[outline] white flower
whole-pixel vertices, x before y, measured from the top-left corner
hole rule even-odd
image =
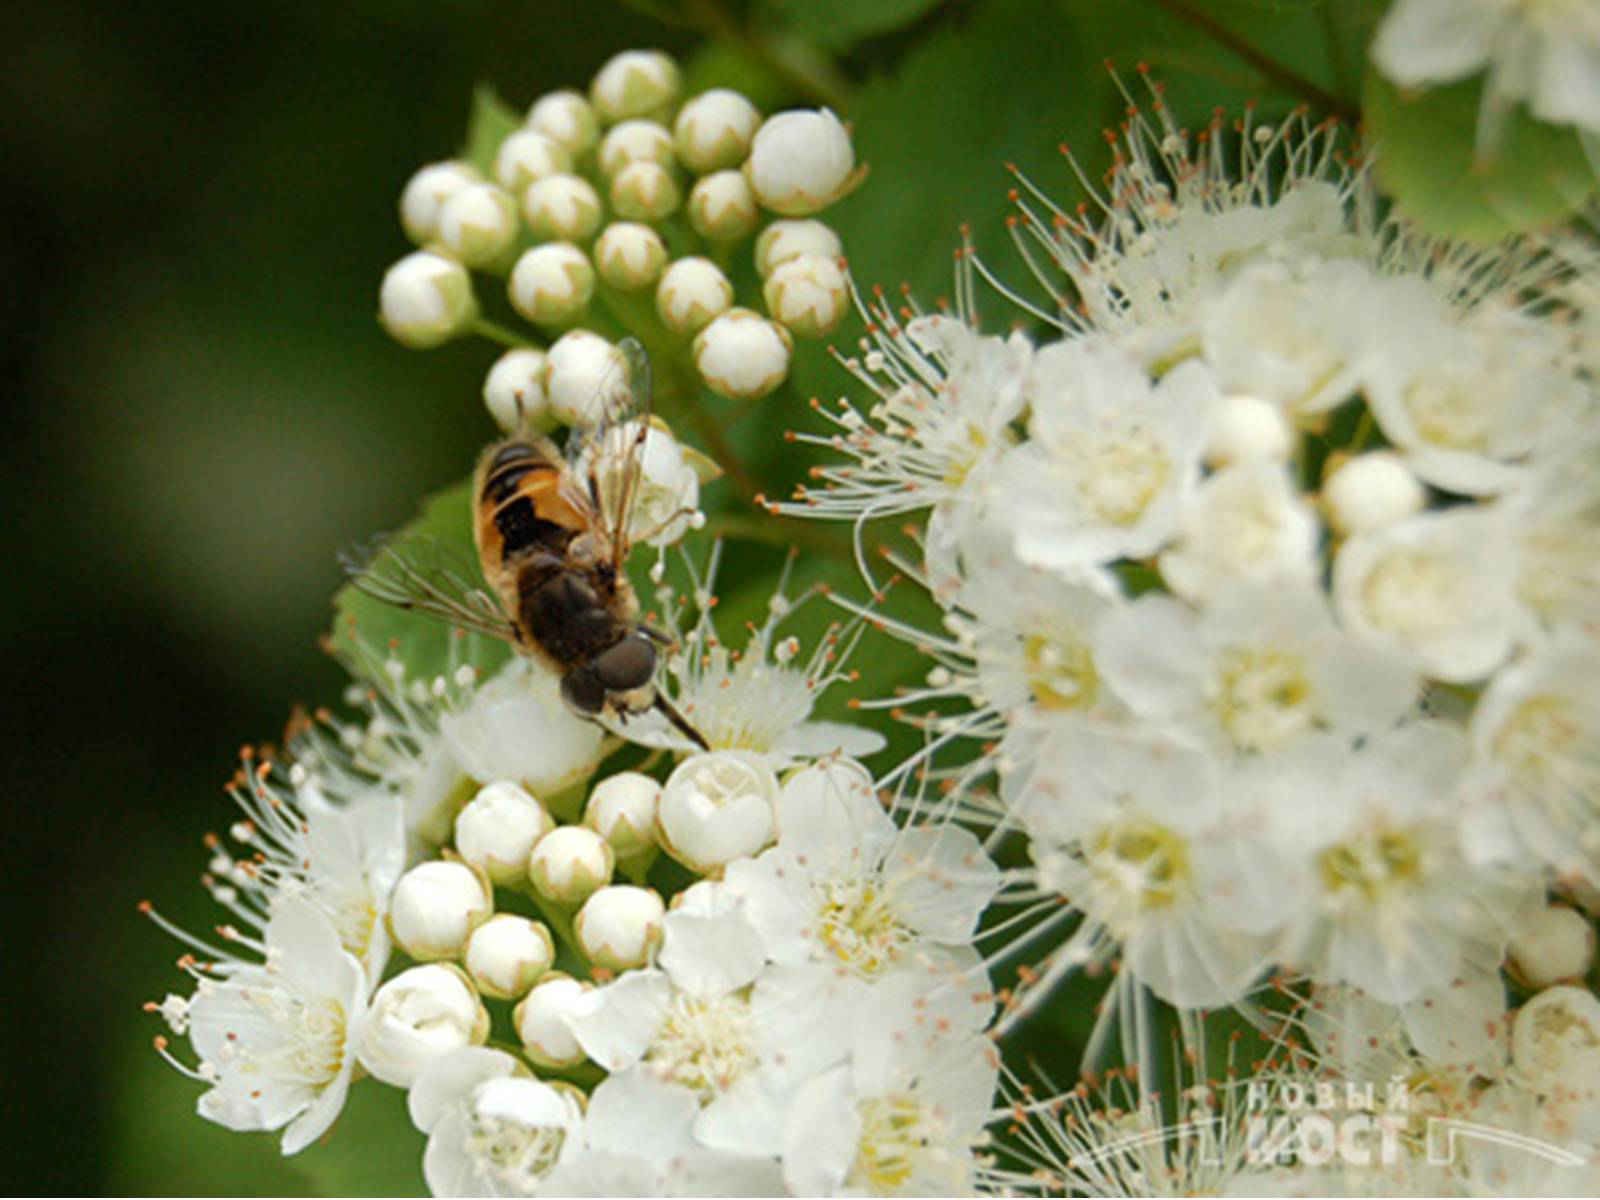
[[[733,289],[725,274],[708,259],[692,256],[673,260],[661,275],[656,294],[657,311],[664,325],[675,333],[686,334],[700,331],[714,318],[727,310],[732,303]]]
[[[797,220],[775,220],[764,228],[756,240],[754,256],[758,271],[764,280],[779,265],[793,258],[804,256],[816,256],[837,261],[843,255],[843,246],[837,234],[823,222],[813,219]]]
[[[1416,514],[1428,502],[1425,489],[1400,455],[1385,451],[1375,451],[1354,456],[1335,467],[1324,483],[1323,499],[1331,524],[1342,533],[1349,535],[1370,532]]]
[[[770,314],[797,335],[804,337],[822,337],[832,331],[842,318],[850,303],[850,292],[844,272],[836,260],[813,255],[799,255],[775,266],[767,278],[763,288],[764,301]]]
[[[655,284],[667,264],[669,255],[666,245],[660,234],[647,225],[630,222],[612,222],[602,231],[593,248],[594,259],[601,278],[610,286],[625,291],[639,290]]]
[[[1259,461],[1226,467],[1205,479],[1184,511],[1177,541],[1159,557],[1161,575],[1174,592],[1199,604],[1218,589],[1241,581],[1264,587],[1305,585],[1314,581],[1319,574],[1318,547],[1321,532],[1312,511],[1291,484],[1287,466]]]
[[[629,118],[647,116],[671,105],[681,89],[681,71],[670,56],[659,50],[627,50],[609,58],[593,79],[590,91],[594,107],[605,120],[615,122]]]
[[[622,863],[634,862],[654,851],[656,844],[655,824],[662,787],[653,777],[633,772],[616,772],[596,784],[588,797],[583,816],[584,823],[606,840]]]
[[[703,177],[695,183],[690,192],[687,205],[689,219],[693,228],[705,238],[721,241],[737,241],[745,238],[755,231],[761,216],[756,200],[743,174],[736,170],[723,170]]]
[[[1539,120],[1600,132],[1600,30],[1600,13],[1582,0],[1397,0],[1379,27],[1370,52],[1378,68],[1396,83],[1409,87],[1451,82],[1487,69],[1480,129],[1492,140],[1511,104],[1523,101]]]
[[[1542,1096],[1548,1108],[1560,1112],[1566,1124],[1592,1145],[1600,1133],[1600,1000],[1585,987],[1563,985],[1544,989],[1520,1008],[1511,1029],[1512,1064],[1525,1085]]]
[[[416,959],[436,959],[454,957],[463,947],[472,930],[492,913],[492,889],[487,876],[464,862],[435,860],[417,864],[400,877],[394,889],[389,916],[389,930],[397,945]]]
[[[506,433],[514,433],[527,428],[539,419],[547,406],[546,385],[548,362],[545,352],[530,348],[514,348],[505,352],[493,365],[485,378],[483,393],[486,407],[498,426]]]
[[[601,172],[609,179],[616,175],[631,162],[652,162],[669,170],[675,163],[673,135],[659,122],[642,119],[633,119],[620,122],[607,131],[600,143],[597,157]]]
[[[1600,428],[1593,418],[1553,435],[1517,486],[1502,498],[1500,505],[1516,546],[1516,589],[1517,598],[1548,627],[1587,624],[1600,619]]]
[[[755,854],[770,842],[775,831],[778,782],[770,767],[760,760],[736,750],[719,750],[692,756],[677,766],[664,786],[658,806],[657,823],[661,847],[691,869],[702,875],[741,857]]]
[[[1321,592],[1305,584],[1271,592],[1240,583],[1221,591],[1206,609],[1196,612],[1167,596],[1149,593],[1109,616],[1100,626],[1093,653],[1105,681],[1137,715],[1152,722],[1184,724],[1214,743],[1243,753],[1271,751],[1319,729],[1353,735],[1381,733],[1408,712],[1420,693],[1420,679],[1408,661],[1355,642],[1336,627]]]
[[[460,969],[452,964],[427,964],[407,969],[385,983],[373,997],[371,1010],[357,1048],[362,1066],[375,1077],[393,1086],[411,1087],[422,1070],[433,1061],[463,1047],[484,1042],[491,1023],[475,989]]]
[[[1340,621],[1352,635],[1377,647],[1408,656],[1431,677],[1453,682],[1469,682],[1486,676],[1502,662],[1512,647],[1518,614],[1512,595],[1513,573],[1512,549],[1505,524],[1496,513],[1473,507],[1426,513],[1353,537],[1340,549],[1334,562],[1333,596]]]
[[[661,940],[665,908],[658,894],[651,889],[627,885],[608,885],[597,890],[586,900],[574,921],[574,934],[583,953],[598,966],[614,972],[645,966]]]
[[[1010,453],[997,468],[994,505],[1013,530],[1016,554],[1023,562],[1068,574],[1124,557],[1141,558],[1156,552],[1177,531],[1189,493],[1197,482],[1209,410],[1217,402],[1216,385],[1203,365],[1189,361],[1173,369],[1154,385],[1137,364],[1108,343],[1062,343],[1037,351],[1030,388],[1032,441]]]
[[[1544,988],[1563,981],[1579,980],[1587,973],[1594,960],[1596,944],[1595,930],[1586,917],[1575,909],[1562,905],[1538,905],[1522,916],[1512,930],[1508,963],[1518,979],[1535,988]]]
[[[511,780],[519,783],[535,795],[554,795],[591,774],[598,763],[604,733],[600,727],[571,713],[560,697],[558,679],[547,670],[527,659],[515,659],[476,692],[466,710],[445,716],[440,727],[451,753],[472,778],[483,781]]]
[[[406,184],[400,200],[401,221],[408,237],[419,246],[429,243],[437,234],[440,208],[454,192],[479,180],[477,171],[464,162],[447,161],[423,166]]]
[[[502,257],[512,244],[517,227],[515,202],[509,194],[494,184],[484,182],[470,184],[453,192],[439,210],[437,239],[457,260],[470,267],[486,267]]]
[[[984,1174],[976,1153],[985,1143],[999,1077],[996,1049],[985,1038],[964,1030],[951,1030],[918,1003],[914,986],[889,985],[868,997],[855,1013],[851,1062],[815,1077],[797,1093],[783,1131],[784,1178],[793,1194],[804,1195],[970,1195]]]
[[[284,1130],[283,1153],[296,1154],[329,1129],[344,1104],[367,1011],[369,983],[359,961],[343,948],[329,920],[306,900],[294,898],[279,906],[265,929],[263,963],[231,958],[188,966],[197,981],[196,992],[180,1019],[176,1005],[169,1017],[175,1028],[186,1027],[201,1065],[189,1074],[211,1086],[199,1101],[199,1115],[233,1130]]]
[[[528,857],[534,846],[553,826],[552,819],[541,804],[516,784],[503,781],[484,786],[455,818],[455,849],[464,861],[483,870],[493,883],[503,886],[521,881],[527,869]]]
[[[532,182],[522,193],[522,211],[530,231],[537,240],[546,241],[584,242],[594,235],[600,224],[602,208],[599,196],[591,184],[580,176],[568,174],[553,174]]]
[[[703,518],[699,512],[699,477],[677,440],[664,429],[651,425],[641,430],[638,422],[625,422],[608,428],[604,439],[590,443],[580,465],[580,474],[596,478],[603,511],[617,511],[622,507],[624,486],[629,486],[627,535],[633,542],[663,547],[678,541]]]
[[[704,174],[736,166],[746,157],[761,120],[760,113],[743,94],[729,89],[714,88],[690,98],[675,117],[674,129],[677,151],[685,166],[697,173]]]
[[[1225,396],[1214,412],[1206,450],[1206,463],[1215,467],[1254,461],[1286,461],[1293,452],[1296,436],[1281,407],[1261,398],[1246,394]]]
[[[574,329],[564,334],[553,343],[548,352],[549,375],[548,388],[551,410],[565,423],[582,426],[592,424],[601,414],[607,387],[626,377],[627,362],[617,346],[598,335],[583,329]]]
[[[380,319],[389,334],[403,344],[416,349],[433,348],[454,337],[476,316],[478,310],[467,271],[460,263],[439,253],[424,250],[412,253],[391,266],[385,275],[380,291]]]
[[[593,986],[552,970],[545,974],[514,1009],[513,1022],[524,1050],[530,1060],[539,1065],[560,1067],[583,1062],[585,1054],[572,1032],[568,1018],[579,1011],[581,997]]]
[[[638,1069],[700,1101],[693,1127],[697,1142],[710,1148],[768,1154],[778,1150],[785,1102],[802,1081],[839,1058],[846,1047],[841,1011],[828,1002],[816,971],[767,965],[762,939],[737,908],[724,904],[667,913],[658,966],[629,972],[590,993],[571,1026],[589,1056],[613,1074]]]
[[[674,176],[668,169],[655,162],[642,160],[626,163],[611,180],[608,196],[612,210],[622,218],[635,221],[660,221],[674,213],[681,203],[682,195]]]
[[[527,873],[539,894],[558,904],[577,906],[610,881],[614,865],[614,853],[608,843],[592,830],[581,826],[568,825],[554,828],[541,837],[527,862]]]
[[[730,308],[713,318],[697,335],[694,342],[694,364],[709,388],[725,398],[745,400],[764,396],[780,385],[787,375],[793,340],[785,328],[749,309]]]
[[[855,164],[849,133],[829,109],[810,111],[790,111],[768,118],[756,132],[745,168],[755,193],[763,205],[785,216],[798,217],[818,213],[840,196],[852,180]]]
[[[469,938],[463,958],[464,963],[475,984],[483,994],[499,999],[515,1000],[523,997],[554,961],[554,946],[550,932],[543,924],[512,913],[497,913],[477,928]]]
[[[594,267],[582,250],[569,242],[561,241],[542,244],[524,252],[513,267],[508,286],[508,297],[513,308],[526,319],[535,324],[554,325],[569,321],[584,311],[593,296],[595,281]]]
[[[502,187],[513,194],[521,195],[537,180],[570,172],[573,164],[571,151],[559,141],[532,128],[513,131],[502,141],[496,153],[494,164],[495,177]]]
[[[599,121],[590,102],[577,92],[565,89],[544,94],[533,103],[527,116],[528,128],[544,135],[565,149],[571,156],[581,156],[594,147],[599,138]]]
[[[412,1122],[429,1137],[422,1166],[430,1191],[434,1196],[532,1196],[555,1165],[582,1146],[583,1112],[578,1093],[565,1085],[552,1085],[527,1077],[511,1054],[475,1046],[457,1051],[434,1062],[419,1078],[406,1099]]]

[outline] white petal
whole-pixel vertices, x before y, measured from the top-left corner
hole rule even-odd
[[[415,1127],[423,1133],[431,1133],[447,1113],[467,1100],[473,1088],[486,1080],[511,1076],[516,1068],[516,1060],[504,1052],[474,1045],[456,1050],[435,1060],[422,1070],[407,1095],[408,1111]]]
[[[941,941],[968,941],[973,935],[979,918],[1000,885],[999,870],[970,832],[954,826],[926,826],[905,831],[884,863],[884,875],[896,913],[919,934]]]
[[[664,938],[658,961],[678,989],[705,999],[717,998],[747,985],[755,979],[765,962],[765,949],[760,935],[740,910],[732,909],[712,917],[677,911],[668,914],[663,922]]]
[[[569,1025],[587,1055],[609,1071],[619,1071],[637,1062],[648,1049],[666,1013],[671,994],[671,986],[665,973],[659,970],[639,970],[624,973],[619,979],[586,994],[574,1003],[575,1012],[567,1018]]]
[[[591,1096],[584,1123],[589,1146],[663,1162],[692,1148],[690,1126],[701,1110],[696,1095],[687,1088],[662,1081],[645,1068],[637,1067],[610,1076],[597,1086]]]
[[[847,1069],[838,1068],[812,1080],[800,1090],[790,1108],[783,1139],[783,1177],[792,1194],[803,1196],[829,1196],[837,1193],[858,1153],[861,1125]]]

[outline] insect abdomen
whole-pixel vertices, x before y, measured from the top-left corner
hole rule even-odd
[[[559,464],[536,444],[512,441],[497,448],[484,460],[478,497],[481,525],[487,517],[495,536],[483,539],[488,530],[480,529],[480,552],[494,561],[485,563],[485,568],[507,566],[538,551],[561,556],[577,530],[574,515],[560,492],[562,470]]]

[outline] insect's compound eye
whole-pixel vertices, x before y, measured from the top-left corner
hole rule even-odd
[[[656,650],[644,635],[633,634],[612,646],[595,658],[593,666],[599,679],[608,690],[628,691],[648,683],[654,675],[656,666]]]
[[[579,713],[591,716],[599,713],[605,705],[606,688],[592,667],[581,667],[566,674],[561,681],[561,693],[566,702]]]

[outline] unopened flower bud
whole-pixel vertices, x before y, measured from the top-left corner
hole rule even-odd
[[[754,105],[740,92],[718,88],[702,93],[688,100],[677,115],[674,128],[676,145],[680,159],[690,170],[703,174],[736,166],[747,157],[755,134],[761,123],[761,115]]]
[[[696,338],[694,348],[696,367],[708,386],[718,394],[731,399],[754,399],[765,395],[778,386],[786,377],[793,340],[784,328],[748,309],[734,308],[716,317]]]
[[[474,931],[467,944],[464,964],[482,994],[495,998],[513,1000],[523,996],[554,962],[554,945],[549,931],[543,924],[515,914],[497,913]]]
[[[422,1069],[439,1058],[465,1046],[483,1044],[489,1032],[490,1018],[472,985],[459,968],[451,964],[431,964],[409,968],[382,985],[374,995],[362,1031],[357,1058],[372,1076],[397,1087],[410,1087]]]
[[[622,122],[608,130],[601,141],[598,152],[598,163],[603,174],[608,178],[613,178],[631,162],[652,162],[669,170],[675,165],[675,149],[672,136],[665,126],[652,120],[635,119]]]
[[[1585,917],[1574,909],[1561,905],[1539,907],[1513,927],[1509,948],[1510,967],[1514,975],[1532,989],[1544,988],[1564,980],[1577,980],[1585,976],[1594,958],[1596,938],[1593,928]]]
[[[630,222],[613,222],[602,231],[593,248],[594,259],[600,276],[608,285],[622,291],[638,290],[655,284],[666,264],[669,256],[666,244],[659,233],[647,225]]]
[[[650,889],[626,885],[613,885],[602,888],[589,897],[575,918],[574,933],[582,951],[595,965],[616,971],[645,966],[661,939],[665,909],[659,894]]]
[[[400,213],[402,225],[408,237],[419,246],[431,242],[437,236],[439,215],[444,203],[459,189],[480,181],[481,177],[476,170],[464,162],[446,161],[425,166],[412,176],[403,190],[400,202]]]
[[[843,254],[842,244],[837,234],[823,222],[813,219],[772,221],[757,238],[754,254],[758,273],[765,279],[779,265],[791,259],[804,256],[816,256],[836,260]]]
[[[615,55],[604,64],[591,83],[590,95],[596,110],[608,122],[619,122],[629,118],[650,116],[669,108],[675,101],[681,88],[681,73],[675,61],[665,53],[655,50],[629,50]]]
[[[559,826],[542,837],[532,850],[526,869],[535,888],[541,895],[558,904],[577,906],[611,880],[615,862],[614,851],[599,834],[584,826]]]
[[[677,210],[681,201],[681,193],[671,173],[655,162],[638,161],[625,165],[612,180],[610,191],[610,205],[618,215],[629,220],[651,221],[664,219]]]
[[[501,780],[482,787],[455,818],[455,849],[464,861],[483,870],[493,883],[503,886],[521,882],[525,872],[528,856],[536,842],[553,828],[553,822],[543,806],[516,783]]]
[[[398,946],[414,959],[425,960],[453,957],[459,953],[472,930],[492,912],[492,900],[487,880],[466,863],[450,861],[428,861],[411,868],[397,881],[392,895],[388,920],[391,935]]]
[[[576,242],[586,240],[598,229],[602,215],[600,197],[591,184],[580,176],[569,174],[556,174],[534,182],[524,191],[522,205],[524,216],[533,235],[540,240]]]
[[[539,1066],[562,1067],[574,1065],[584,1060],[585,1054],[573,1033],[567,1018],[576,1012],[590,986],[560,972],[550,972],[545,975],[513,1010],[513,1022],[528,1058]]]
[[[1386,450],[1353,456],[1337,466],[1323,484],[1323,499],[1330,522],[1343,534],[1354,535],[1379,529],[1418,512],[1426,503],[1426,494],[1421,484],[1400,456]]]
[[[1559,985],[1541,990],[1517,1011],[1511,1031],[1511,1061],[1531,1091],[1575,1096],[1592,1090],[1600,1076],[1600,1000],[1585,987]]]
[[[663,324],[671,331],[680,334],[696,333],[731,306],[734,288],[725,274],[709,259],[698,257],[685,257],[672,262],[662,275],[656,294],[657,312]]]
[[[593,267],[583,251],[569,242],[551,242],[531,248],[519,258],[513,269],[508,290],[510,302],[517,312],[531,322],[542,325],[558,325],[575,319],[586,309],[593,295],[595,280]]]
[[[573,156],[568,148],[555,139],[534,129],[524,128],[513,132],[504,139],[497,151],[494,166],[495,177],[502,187],[511,193],[520,195],[534,182],[555,175],[569,173],[573,166]]]
[[[785,216],[806,216],[820,211],[837,199],[850,183],[855,163],[849,134],[830,109],[783,112],[766,120],[755,135],[746,167],[754,193],[764,206]]]
[[[621,378],[626,369],[626,360],[618,348],[601,336],[586,330],[571,330],[553,343],[548,352],[549,371],[547,389],[551,409],[561,421],[575,425],[588,424],[598,417],[604,389],[611,381]]]
[[[486,407],[500,429],[507,433],[514,433],[534,423],[547,405],[546,388],[547,358],[544,352],[531,348],[514,348],[505,352],[492,366],[486,377],[483,392]]]
[[[760,219],[760,212],[753,193],[741,172],[734,170],[726,170],[702,177],[691,190],[688,203],[688,215],[692,226],[705,237],[712,240],[730,241],[745,238],[755,231]]]
[[[835,328],[849,306],[850,294],[845,273],[836,260],[812,255],[806,255],[790,259],[778,265],[767,278],[763,288],[764,301],[771,316],[795,334],[804,337],[823,337]]]
[[[590,793],[584,814],[584,823],[608,843],[621,861],[635,860],[656,848],[655,821],[662,786],[649,776],[634,772],[619,772],[599,782]]]
[[[476,315],[477,307],[469,275],[460,262],[433,251],[416,251],[393,264],[385,274],[380,291],[380,320],[390,335],[403,344],[413,348],[426,349],[441,345],[460,332]]]
[[[511,196],[498,186],[488,183],[475,183],[455,191],[440,209],[437,240],[466,266],[484,267],[503,257],[516,235],[516,206]]]
[[[580,157],[593,148],[599,138],[600,128],[599,120],[588,100],[576,91],[562,90],[544,94],[530,108],[526,122],[529,128],[550,138],[564,148],[572,158]]]
[[[1214,467],[1254,461],[1284,461],[1294,449],[1294,432],[1279,406],[1255,396],[1233,395],[1221,401],[1213,415],[1206,453],[1207,462]]]
[[[683,761],[668,778],[659,800],[657,820],[659,841],[670,855],[697,873],[710,873],[736,858],[755,855],[771,841],[775,831],[775,807],[780,788],[775,775],[761,760],[737,751],[720,750],[697,754]]]

